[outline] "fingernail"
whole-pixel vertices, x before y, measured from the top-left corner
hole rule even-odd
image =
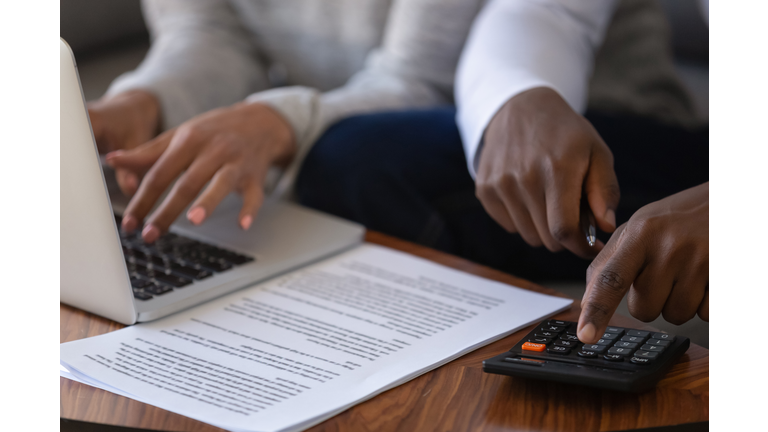
[[[134,231],[137,227],[137,220],[133,216],[127,215],[123,216],[122,223],[122,229],[127,232],[129,233]]]
[[[594,341],[596,331],[595,326],[591,323],[587,323],[581,330],[578,334],[579,340],[583,342],[590,342]]]
[[[612,209],[608,209],[604,215],[604,219],[615,229],[616,225],[616,218],[615,211]]]
[[[145,243],[153,243],[159,237],[160,233],[159,229],[153,225],[150,224],[145,226],[142,232],[142,237]]]
[[[112,166],[114,158],[119,156],[122,155],[123,151],[121,150],[116,150],[105,155],[105,160],[108,165]]]
[[[204,208],[198,206],[193,208],[188,211],[187,215],[187,219],[195,225],[200,225],[204,220],[206,216],[206,212]]]
[[[248,215],[246,215],[241,219],[240,223],[243,230],[248,230],[251,225],[253,220],[252,216]]]

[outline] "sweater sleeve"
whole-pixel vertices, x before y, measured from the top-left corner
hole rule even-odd
[[[258,60],[255,47],[245,33],[236,14],[226,0],[143,0],[142,7],[151,37],[151,47],[146,57],[137,69],[122,75],[112,83],[107,94],[113,94],[134,89],[141,89],[153,93],[160,101],[163,125],[164,129],[175,127],[194,116],[214,108],[228,105],[240,101],[255,90],[266,88],[268,82],[264,67]]]
[[[457,63],[467,34],[479,7],[480,1],[452,0],[398,0],[391,7],[382,45],[370,54],[363,69],[351,77],[344,86],[327,92],[321,92],[311,88],[300,86],[278,88],[256,93],[248,97],[247,102],[268,104],[286,118],[293,128],[299,149],[297,156],[280,180],[274,194],[279,196],[289,191],[306,153],[325,130],[334,123],[351,115],[391,110],[434,106],[453,103],[453,83]]]

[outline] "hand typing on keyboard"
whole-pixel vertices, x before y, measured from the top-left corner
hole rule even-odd
[[[604,248],[590,266],[587,273],[587,288],[582,301],[582,311],[578,326],[578,337],[584,343],[595,343],[604,332],[610,319],[624,295],[628,293],[629,312],[635,317],[646,322],[654,320],[661,314],[669,323],[682,324],[698,314],[703,320],[708,321],[708,247],[709,243],[708,182],[643,207],[625,224],[619,227]]]
[[[263,199],[263,184],[270,166],[286,164],[296,150],[290,127],[282,117],[266,105],[241,103],[204,113],[134,149],[117,151],[107,154],[107,163],[115,169],[129,170],[142,179],[137,191],[124,211],[122,228],[132,232],[147,218],[142,231],[143,240],[147,243],[155,242],[189,204],[193,203],[186,217],[196,225],[201,224],[230,192],[237,191],[243,198],[243,205],[237,221],[244,230],[249,228]],[[164,200],[149,217],[148,214],[157,201],[178,176],[178,179]]]

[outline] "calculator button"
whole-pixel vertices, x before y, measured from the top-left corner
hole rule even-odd
[[[625,335],[627,336],[623,336],[620,340],[622,341],[629,342],[635,342],[639,343],[645,340],[645,338],[644,337],[636,336],[631,336]]]
[[[592,344],[588,345],[585,345],[581,348],[584,350],[594,351],[598,353],[603,353],[609,347],[606,345],[601,345]]]
[[[630,360],[631,363],[636,364],[647,364],[651,362],[651,358],[635,357],[633,356]]]
[[[541,331],[546,332],[552,332],[559,333],[565,328],[562,326],[558,326],[548,325],[540,328]]]
[[[565,333],[567,334],[576,335],[577,333],[577,326],[575,325],[573,325],[567,328]]]
[[[610,354],[629,355],[633,350],[634,349],[627,348],[615,347],[611,347],[608,351],[609,355]]]
[[[628,342],[624,342],[620,341],[615,344],[614,347],[619,347],[624,348],[633,349],[637,348],[638,344],[639,343]]]
[[[550,338],[537,337],[533,337],[528,339],[528,342],[530,342],[538,344],[546,344],[550,343],[552,339]]]
[[[556,334],[558,333],[546,331],[540,331],[534,334],[535,337],[541,337],[552,338],[558,335]]]
[[[600,339],[595,343],[598,345],[609,345],[613,343],[613,341],[612,340]]]
[[[522,346],[523,351],[524,350],[540,352],[544,351],[546,349],[546,345],[544,344],[533,343],[529,342],[525,342]]]
[[[619,354],[605,354],[603,357],[604,359],[615,362],[620,362],[624,360],[624,356]]]
[[[624,332],[624,330],[623,328],[613,327],[607,327],[606,332],[609,333],[618,333],[620,334]]]
[[[578,342],[579,338],[575,335],[565,334],[561,334],[563,335],[560,335],[559,339],[564,340],[566,340]]]
[[[601,339],[614,340],[618,338],[620,334],[616,333],[605,333],[601,338]]]
[[[549,320],[548,323],[548,325],[555,326],[564,326],[572,324],[569,322],[557,320]]]
[[[572,348],[576,346],[578,342],[566,340],[558,340],[554,342],[555,346],[559,346],[563,347]]]
[[[653,352],[645,351],[639,350],[641,351],[637,351],[634,355],[634,357],[645,358],[651,359],[655,359],[660,354],[657,352]]]
[[[654,345],[644,344],[640,349],[644,351],[657,352],[663,352],[665,349],[665,347],[658,345]]]
[[[651,339],[646,342],[646,344],[653,345],[657,345],[665,347],[669,346],[671,342],[667,340]]]
[[[594,351],[590,350],[586,350],[582,349],[577,352],[577,354],[581,357],[588,358],[592,358],[597,357],[598,353]]]
[[[650,335],[650,332],[646,331],[632,330],[627,331],[627,333],[628,336],[635,336],[646,337]]]
[[[673,335],[668,334],[664,333],[654,333],[652,337],[654,339],[667,341],[672,342],[675,340],[675,336]]]
[[[571,349],[566,347],[558,346],[553,346],[549,348],[548,347],[547,352],[555,354],[566,355],[570,353]]]

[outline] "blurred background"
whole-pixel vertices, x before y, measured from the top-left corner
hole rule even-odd
[[[142,60],[149,47],[149,37],[143,19],[139,0],[104,1],[100,0],[60,0],[60,33],[74,51],[86,100],[98,99],[105,92],[112,80],[124,72],[134,69]],[[698,115],[704,122],[709,120],[709,29],[703,18],[697,0],[659,0],[670,22],[675,63],[679,76],[695,100]],[[670,333],[688,336],[696,344],[709,348],[709,325],[697,317],[682,326],[675,326],[659,318],[651,325]],[[553,288],[580,300],[584,292],[584,281],[573,282],[537,280],[539,284]],[[625,298],[618,310],[620,314],[629,316]]]

